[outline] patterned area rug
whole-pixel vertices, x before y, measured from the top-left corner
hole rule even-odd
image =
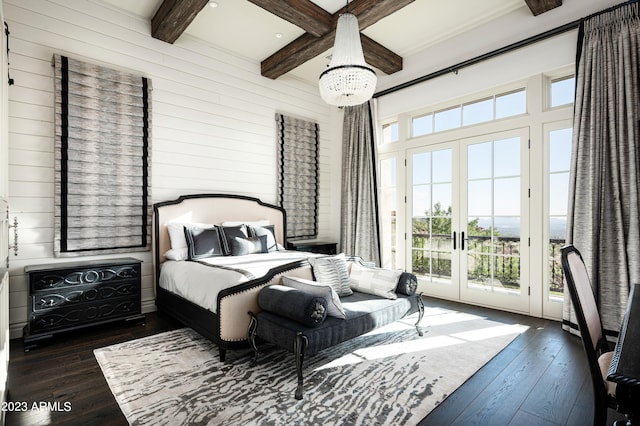
[[[426,333],[420,338],[413,325],[418,317],[412,316],[306,358],[304,366],[304,400],[295,400],[296,375],[293,355],[270,345],[262,345],[259,365],[249,368],[250,352],[228,352],[226,364],[219,361],[217,347],[190,329],[180,329],[95,350],[95,355],[110,387],[127,420],[134,425],[320,425],[387,425],[416,424],[487,362],[527,328],[521,325],[500,323],[476,316],[437,308],[427,308],[421,325]]]

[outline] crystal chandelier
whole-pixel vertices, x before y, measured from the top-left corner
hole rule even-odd
[[[362,104],[371,98],[375,90],[377,79],[375,72],[364,60],[357,17],[347,11],[339,17],[337,24],[334,49],[331,61],[327,69],[320,74],[319,81],[319,88],[322,99],[330,105],[343,106],[350,106]]]

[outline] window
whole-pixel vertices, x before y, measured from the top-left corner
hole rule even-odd
[[[461,126],[461,107],[456,107],[441,111],[435,113],[434,118],[434,127],[436,132],[441,131],[457,128]]]
[[[496,107],[495,118],[498,119],[522,114],[526,113],[526,93],[524,89],[499,96],[497,96],[495,101]]]
[[[493,98],[483,100],[463,105],[463,126],[475,124],[492,120],[494,116],[494,105]]]
[[[560,79],[552,80],[550,86],[551,93],[550,100],[550,106],[555,107],[570,104],[574,102],[575,94],[575,79],[572,75],[571,77],[565,77]]]
[[[421,116],[412,118],[412,136],[414,137],[423,135],[433,133],[433,114],[429,114]]]
[[[383,238],[381,242],[382,262],[382,267],[397,269],[397,205],[396,158],[392,157],[380,160],[380,202],[381,226]]]
[[[526,113],[526,92],[524,88],[512,92],[500,94],[486,98],[472,101],[461,105],[454,106],[431,113],[421,115],[413,117],[411,121],[411,136],[416,137],[491,121],[502,118],[509,117]],[[385,131],[385,142],[397,142],[397,122],[382,126]],[[395,129],[390,126],[396,125]]]
[[[383,138],[382,143],[390,143],[398,141],[398,122],[392,122],[382,126]]]
[[[549,131],[549,157],[548,196],[549,210],[548,275],[549,294],[551,299],[561,299],[563,295],[563,278],[560,260],[560,249],[565,243],[567,227],[567,203],[569,191],[569,174],[571,158],[572,136],[572,128]]]

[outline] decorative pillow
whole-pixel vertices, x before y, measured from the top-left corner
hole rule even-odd
[[[404,271],[398,270],[375,268],[362,266],[357,263],[353,263],[351,267],[350,282],[351,288],[356,291],[390,299],[397,299],[397,295],[395,291],[399,278]]]
[[[278,285],[270,285],[263,288],[258,294],[258,303],[261,309],[293,320],[308,327],[315,327],[321,324],[327,316],[327,301],[322,297],[317,296],[289,287]]]
[[[184,233],[188,248],[188,259],[193,260],[209,257],[224,255],[220,238],[219,228],[216,226],[209,228],[204,228],[189,226],[184,226]]]
[[[413,274],[408,272],[404,272],[399,276],[398,284],[396,288],[396,292],[409,296],[415,295],[417,288],[417,277]]]
[[[308,260],[311,265],[315,279],[322,284],[330,285],[340,297],[352,295],[353,293],[350,287],[349,274],[344,253],[334,256],[310,257]]]
[[[167,259],[179,261],[188,259],[188,251],[187,242],[185,237],[184,226],[190,226],[204,228],[209,228],[214,226],[213,224],[197,223],[171,222],[166,224],[168,234],[170,239],[171,249],[167,251],[164,255]]]
[[[239,225],[233,226],[221,226],[221,238],[223,245],[224,254],[229,256],[232,252],[231,245],[234,238],[239,237],[245,239],[249,237],[247,227],[243,224]]]
[[[295,277],[282,276],[282,284],[288,287],[292,287],[302,291],[322,297],[327,301],[327,316],[336,317],[342,319],[346,318],[345,313],[338,295],[334,289],[330,285],[326,285],[313,281]]]
[[[267,240],[267,251],[270,252],[274,251],[278,251],[278,247],[275,236],[275,225],[267,225],[265,226],[252,226],[249,228],[252,236],[255,237],[266,236]]]
[[[266,246],[266,236],[259,237],[254,237],[246,238],[236,237],[232,240],[231,245],[231,256],[240,256],[249,254],[260,253],[267,253]]]

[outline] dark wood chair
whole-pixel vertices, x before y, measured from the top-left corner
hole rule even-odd
[[[594,425],[605,425],[607,421],[607,409],[611,408],[623,413],[629,413],[628,406],[623,395],[617,395],[617,387],[616,383],[608,381],[607,376],[613,354],[612,349],[604,336],[602,324],[595,295],[581,253],[572,245],[567,245],[561,249],[561,259],[563,271],[575,312],[581,337],[589,365],[595,399],[594,414]]]

